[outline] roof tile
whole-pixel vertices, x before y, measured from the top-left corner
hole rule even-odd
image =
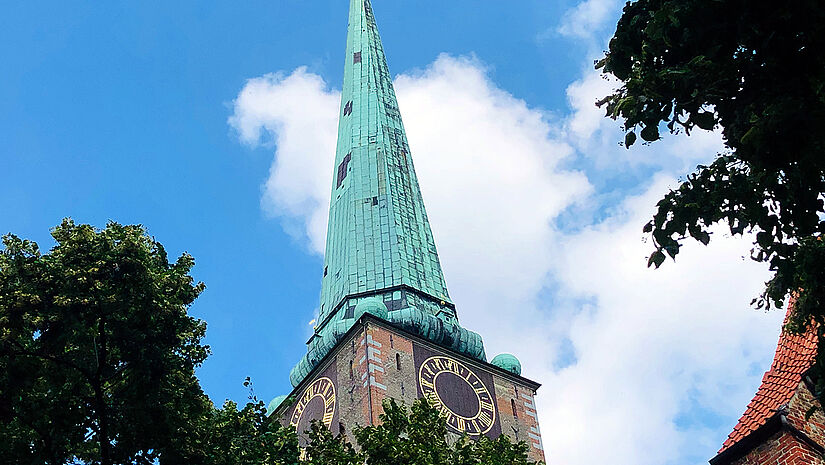
[[[766,423],[767,421],[780,406],[789,402],[800,382],[804,373],[812,364],[816,351],[817,341],[815,332],[811,330],[803,334],[793,334],[783,331],[780,336],[774,359],[771,367],[763,377],[762,383],[743,414],[718,453],[720,453],[729,448]],[[786,323],[793,309],[793,301],[790,301],[786,318]]]

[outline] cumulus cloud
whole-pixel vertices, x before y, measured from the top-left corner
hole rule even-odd
[[[582,173],[562,169],[559,164],[572,155],[572,147],[559,139],[560,135],[545,115],[499,89],[491,82],[481,64],[468,59],[457,59],[442,55],[421,74],[398,76],[396,87],[410,140],[411,148],[448,283],[464,325],[478,329],[497,328],[484,335],[490,354],[505,350],[528,353],[527,345],[521,349],[512,347],[515,340],[532,340],[537,344],[544,339],[535,300],[542,287],[551,260],[550,247],[556,234],[550,223],[563,210],[586,196],[591,187]],[[510,318],[500,318],[505,309]]]
[[[570,9],[563,15],[561,23],[557,28],[556,32],[567,37],[583,40],[592,47],[598,42],[598,35],[602,30],[618,12],[623,2],[616,0],[585,0]]]
[[[261,199],[262,208],[268,213],[281,218],[287,231],[295,237],[306,239],[311,250],[323,253],[329,204],[329,192],[331,186],[337,123],[337,109],[340,102],[340,92],[329,88],[320,76],[308,72],[304,66],[289,74],[275,73],[248,80],[234,103],[234,112],[228,123],[236,130],[240,140],[251,145],[265,144],[274,146],[275,154]]]
[[[442,55],[426,69],[398,76],[395,84],[417,171],[449,287],[463,325],[482,333],[490,356],[503,351],[515,353],[523,362],[526,375],[544,384],[538,399],[548,460],[559,464],[634,463],[701,463],[713,454],[753,391],[770,356],[782,315],[763,316],[746,306],[766,276],[766,269],[744,259],[748,242],[716,234],[709,248],[689,244],[678,261],[655,271],[644,267],[650,246],[642,241],[641,228],[659,197],[675,183],[673,172],[708,156],[719,143],[712,134],[697,147],[695,140],[673,139],[643,149],[666,161],[653,162],[657,175],[642,179],[637,195],[627,196],[594,219],[584,214],[583,227],[573,231],[556,226],[560,214],[573,212],[600,195],[588,178],[600,170],[631,170],[643,160],[616,145],[618,128],[590,105],[611,86],[586,75],[567,89],[572,112],[565,119],[554,118],[495,86],[478,60]],[[339,95],[318,76],[299,69],[288,75],[276,74],[250,80],[237,97],[230,122],[243,142],[274,145],[275,157],[261,198],[264,209],[278,216],[318,254],[323,250]],[[570,169],[576,160],[599,158],[593,172]]]
[[[569,327],[568,336],[573,359],[567,367],[547,374],[542,400],[543,416],[565,424],[546,437],[552,460],[567,464],[630,463],[638,464],[703,463],[714,455],[728,431],[730,423],[719,426],[711,420],[720,417],[735,419],[745,406],[763,373],[751,364],[767,363],[777,336],[782,315],[777,312],[768,317],[747,307],[747,300],[757,294],[768,273],[765,267],[744,258],[748,253],[749,242],[717,234],[709,247],[688,243],[676,263],[667,263],[659,270],[648,269],[640,258],[650,252],[650,245],[642,241],[640,227],[653,212],[653,205],[676,180],[657,176],[643,195],[628,198],[603,221],[559,241],[552,272],[566,294],[557,296],[559,324]]]
[[[629,151],[618,143],[625,137],[620,122],[607,118],[604,109],[597,107],[595,103],[611,93],[620,85],[615,79],[606,78],[590,66],[582,71],[582,77],[570,84],[566,90],[566,94],[571,111],[565,121],[565,138],[581,156],[591,162],[596,169],[605,170],[619,168],[626,170],[643,166],[672,173],[683,173],[692,170],[697,163],[706,162],[722,149],[721,133],[697,129],[692,132],[689,138],[685,134],[669,135],[654,144],[646,144],[640,139]]]

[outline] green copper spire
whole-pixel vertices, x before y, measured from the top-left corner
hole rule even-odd
[[[369,0],[351,0],[343,85],[322,286],[320,313],[315,334],[308,344],[307,366],[296,366],[291,376],[294,384],[325,355],[360,314],[368,312],[402,326],[434,341],[454,348],[477,358],[484,358],[480,336],[460,327],[448,293],[419,186],[386,60]]]
[[[363,293],[372,293],[387,301],[390,310],[401,301],[399,294],[393,299],[382,290],[405,285],[421,293],[434,304],[432,311],[453,312],[420,191],[392,83],[373,14],[369,1],[352,0],[351,5],[335,166],[332,189],[319,322],[323,323],[326,318],[355,305],[350,296]]]

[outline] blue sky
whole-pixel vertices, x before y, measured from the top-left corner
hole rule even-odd
[[[660,194],[698,163],[708,161],[720,144],[715,134],[673,139],[629,151],[619,148],[620,130],[591,105],[611,87],[592,71],[592,61],[604,47],[623,3],[616,1],[373,0],[399,100],[449,286],[463,322],[484,335],[490,356],[505,350],[520,356],[527,374],[543,383],[539,404],[548,458],[556,463],[600,464],[602,452],[584,446],[597,436],[619,463],[701,463],[711,457],[750,398],[771,357],[781,316],[756,313],[747,304],[765,277],[765,269],[741,259],[749,244],[717,234],[710,248],[687,247],[685,259],[652,275],[643,265],[648,248],[639,232]],[[332,168],[329,132],[333,133],[343,64],[348,1],[210,2],[17,3],[4,6],[0,22],[0,229],[50,245],[48,230],[66,216],[102,227],[108,220],[143,224],[174,256],[186,250],[196,258],[195,276],[208,287],[190,311],[209,322],[207,341],[215,351],[198,374],[212,400],[246,400],[243,378],[252,375],[258,395],[267,399],[289,391],[288,371],[302,354],[319,293],[325,207]],[[626,415],[642,410],[646,418],[629,426]],[[512,321],[501,325],[501,309],[507,307]]]

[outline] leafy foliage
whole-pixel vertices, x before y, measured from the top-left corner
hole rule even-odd
[[[431,464],[450,463],[451,451],[446,439],[447,435],[446,424],[437,410],[425,401],[416,402],[408,413],[405,407],[397,404],[393,399],[384,404],[384,411],[380,417],[381,422],[378,426],[358,429],[355,433],[358,443],[368,456],[367,465],[396,465],[416,463]]]
[[[237,404],[231,401],[226,401],[222,409],[214,410],[205,430],[208,434],[208,445],[205,449],[204,462],[211,465],[291,465],[299,463],[299,451],[297,433],[291,428],[282,427],[276,420],[267,417],[264,402],[256,401],[248,403],[239,411]]]
[[[151,463],[167,450],[190,451],[193,446],[186,427],[212,408],[193,373],[206,357],[210,348],[200,344],[206,324],[187,315],[186,310],[205,287],[188,276],[194,260],[184,253],[175,263],[170,263],[162,246],[147,236],[141,226],[123,226],[112,222],[102,231],[66,220],[51,232],[57,244],[48,254],[41,254],[36,244],[12,235],[3,236],[4,249],[0,254],[0,378],[0,448],[23,454],[19,463],[65,463],[71,459],[91,463]]]
[[[658,268],[668,256],[675,259],[684,240],[690,237],[706,245],[711,240],[710,225],[723,222],[732,234],[756,233],[752,259],[769,263],[773,274],[763,294],[753,301],[760,308],[782,307],[788,293],[797,293],[792,329],[800,330],[825,323],[825,244],[819,239],[825,230],[823,193],[825,189],[825,53],[825,11],[819,1],[810,0],[776,3],[729,0],[639,0],[627,3],[605,57],[595,65],[622,81],[622,87],[601,101],[609,117],[622,119],[626,131],[625,144],[628,148],[637,140],[636,131],[644,141],[653,142],[660,138],[660,128],[689,134],[694,128],[721,130],[726,148],[710,165],[698,167],[682,184],[659,201],[655,215],[643,230],[651,235],[655,247],[648,264]],[[825,342],[820,337],[818,365],[825,366]]]
[[[116,464],[269,465],[457,464],[528,465],[526,444],[511,444],[506,437],[473,441],[466,438],[451,444],[446,438],[446,423],[427,401],[415,402],[410,412],[391,401],[386,403],[381,425],[355,429],[358,451],[344,435],[335,436],[318,422],[312,423],[303,452],[295,430],[267,416],[266,405],[255,396],[249,377],[244,383],[251,391],[244,408],[229,400],[218,410],[203,392],[193,371],[209,355],[209,347],[199,343],[205,332],[205,323],[188,315],[186,311],[205,287],[190,276],[194,259],[185,253],[171,264],[163,248],[140,227],[109,223],[103,231],[67,220],[51,231],[57,245],[44,255],[35,243],[10,234],[3,237],[4,250],[0,250],[0,463],[35,464]]]
[[[350,443],[345,432],[336,436],[319,421],[314,420],[304,435],[306,441],[305,448],[299,453],[297,436],[291,428],[282,427],[275,421],[266,418],[263,403],[248,404],[240,416],[232,404],[223,408],[234,418],[242,417],[244,411],[257,419],[253,421],[223,421],[219,430],[229,431],[226,436],[233,445],[227,448],[224,440],[219,440],[222,446],[216,449],[221,458],[217,463],[226,464],[343,465],[471,465],[535,465],[527,458],[528,446],[523,442],[513,444],[505,434],[494,440],[484,437],[474,440],[465,436],[455,441],[449,441],[445,421],[437,409],[424,399],[417,400],[410,410],[390,399],[383,403],[384,412],[379,416],[380,422],[376,425],[355,428],[353,432],[357,447]],[[232,451],[228,455],[223,451]]]
[[[316,420],[311,423],[310,429],[307,433],[308,437],[308,441],[303,456],[302,465],[363,465],[365,462],[363,453],[356,452],[355,448],[349,443],[344,435],[335,436],[323,424]]]
[[[381,424],[355,430],[355,436],[361,452],[365,456],[367,465],[404,465],[408,464],[423,465],[527,465],[535,463],[527,458],[528,446],[523,442],[513,444],[506,435],[499,436],[495,441],[483,436],[475,441],[465,436],[454,442],[448,441],[446,422],[435,407],[424,398],[420,398],[408,410],[391,399],[383,403],[384,412],[380,416]]]

